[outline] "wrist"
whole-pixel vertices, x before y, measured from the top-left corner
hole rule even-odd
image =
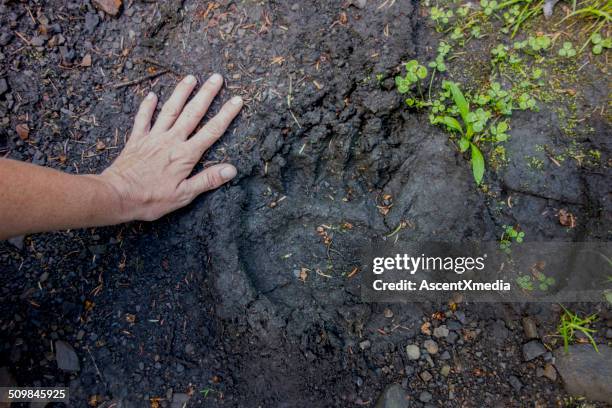
[[[127,202],[127,197],[122,192],[120,188],[120,181],[117,176],[112,173],[106,171],[98,175],[90,175],[84,176],[91,179],[96,185],[96,202],[98,208],[103,208],[104,214],[101,215],[107,219],[109,224],[117,224],[131,221],[135,219],[135,215],[131,214],[130,207]],[[98,205],[103,202],[102,206]]]

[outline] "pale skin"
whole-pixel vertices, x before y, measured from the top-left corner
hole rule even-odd
[[[179,82],[171,96],[164,104],[155,122],[151,123],[159,99],[150,92],[140,105],[131,134],[123,150],[113,163],[99,175],[75,175],[9,159],[0,159],[0,240],[20,235],[46,231],[112,225],[136,220],[151,221],[190,203],[200,194],[219,187],[236,176],[236,168],[230,164],[216,164],[194,175],[189,176],[205,151],[219,139],[242,108],[243,103],[241,97],[235,97],[226,102],[217,114],[198,131],[194,132],[223,84],[223,78],[217,73],[208,79],[193,97],[189,99],[197,84],[196,77],[189,75]]]

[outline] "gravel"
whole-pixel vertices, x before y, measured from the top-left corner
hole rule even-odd
[[[414,344],[411,344],[406,346],[406,352],[409,359],[410,360],[418,360],[420,357],[420,350],[419,346]]]
[[[438,344],[433,340],[429,339],[423,343],[423,345],[429,354],[437,354],[439,350]]]
[[[547,351],[539,340],[533,340],[525,344],[524,344],[522,349],[523,355],[525,361],[530,361],[546,353]]]
[[[72,346],[66,342],[58,339],[55,343],[55,358],[59,369],[68,372],[77,372],[80,370],[80,366],[78,357]]]
[[[436,327],[433,331],[433,336],[439,338],[446,338],[449,334],[449,330],[446,325],[442,325],[438,327]]]

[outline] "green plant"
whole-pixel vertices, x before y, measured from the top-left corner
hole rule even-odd
[[[432,115],[431,122],[434,124],[443,124],[447,129],[460,133],[459,148],[461,152],[465,152],[470,149],[472,169],[473,176],[477,184],[480,184],[484,175],[485,164],[483,154],[473,140],[476,133],[482,131],[491,114],[480,108],[475,112],[470,112],[469,104],[457,84],[453,82],[443,81],[443,89],[450,93],[453,99],[455,106],[461,117],[463,126],[457,119],[450,115],[438,116]]]
[[[523,93],[519,96],[518,100],[518,104],[520,109],[525,110],[530,109],[535,111],[537,107],[535,99],[530,95],[527,93]]]
[[[516,229],[515,227],[506,225],[501,226],[504,230],[500,239],[500,249],[506,253],[511,253],[511,246],[513,242],[520,244],[524,241],[525,233]]]
[[[535,37],[529,36],[527,41],[529,46],[535,52],[543,51],[549,48],[551,44],[551,40],[549,36],[545,35],[538,35]]]
[[[532,278],[531,276],[527,275],[519,275],[516,279],[517,284],[518,284],[521,289],[529,291],[533,291],[534,289]]]
[[[412,60],[405,63],[406,74],[404,77],[400,76],[396,76],[395,80],[398,92],[403,94],[409,92],[413,86],[415,84],[427,76],[427,68],[421,65],[416,60]]]
[[[556,283],[555,278],[546,276],[544,273],[538,271],[534,274],[539,284],[538,286],[540,290],[545,291],[549,289],[549,288]]]
[[[537,80],[541,78],[543,74],[543,73],[542,69],[538,68],[534,68],[531,75],[532,79]]]
[[[442,24],[448,24],[450,19],[454,16],[454,14],[452,10],[450,10],[450,9],[446,11],[442,8],[436,7],[432,7],[430,10],[430,17],[435,23],[439,25]]]
[[[579,317],[577,313],[573,313],[561,305],[564,311],[564,312],[561,316],[558,328],[558,333],[563,339],[565,352],[568,352],[569,343],[573,341],[575,336],[575,332],[579,331],[587,337],[594,348],[598,352],[597,346],[592,336],[595,330],[588,327],[592,323],[597,320],[597,315],[593,314],[583,318]]]
[[[475,38],[481,38],[482,36],[481,32],[481,28],[479,25],[475,25],[471,27],[470,31],[470,35]]]
[[[592,51],[594,55],[600,55],[605,47],[607,49],[612,48],[612,39],[607,38],[603,39],[600,33],[594,33],[590,36],[590,40],[593,45]]]
[[[488,91],[488,95],[490,99],[490,103],[493,108],[499,113],[505,115],[511,115],[513,109],[512,98],[509,92],[502,88],[501,84],[497,82],[492,82]]]
[[[494,139],[498,142],[503,142],[507,140],[508,136],[506,132],[509,128],[507,121],[504,121],[500,122],[495,125],[491,125],[490,130],[490,132]]]
[[[450,37],[451,39],[456,41],[464,38],[464,34],[462,28],[460,27],[455,27],[452,32]]]
[[[576,55],[576,51],[573,47],[573,43],[565,41],[567,42],[564,42],[562,48],[558,50],[558,55],[566,58],[570,58],[575,56]]]
[[[494,0],[480,0],[480,4],[483,9],[484,14],[488,16],[492,14],[497,8],[498,6],[498,2]]]
[[[492,55],[495,57],[493,62],[498,62],[507,59],[508,55],[507,50],[508,52],[508,47],[502,44],[498,44],[496,47],[491,50]]]

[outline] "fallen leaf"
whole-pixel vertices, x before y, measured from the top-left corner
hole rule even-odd
[[[112,16],[117,15],[122,4],[122,0],[93,0],[94,5],[106,13]]]
[[[91,54],[88,54],[83,57],[81,64],[82,67],[90,67],[92,64],[92,59]]]
[[[29,138],[29,134],[30,130],[27,124],[23,123],[25,124],[18,124],[16,127],[16,131],[18,135],[22,140],[26,140]]]
[[[106,145],[105,144],[102,140],[98,140],[96,144],[96,150],[101,151],[105,150],[106,149]]]
[[[299,275],[299,279],[303,281],[301,282],[305,282],[308,276],[308,269],[306,268],[301,268]]]
[[[569,228],[573,228],[576,227],[576,220],[574,215],[568,211],[564,209],[560,209],[558,213],[559,221],[561,225]]]

